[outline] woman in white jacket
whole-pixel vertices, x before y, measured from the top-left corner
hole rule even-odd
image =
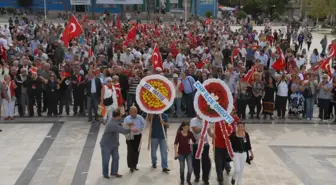
[[[112,79],[113,78],[109,77],[107,78],[106,79],[106,84],[103,86],[101,94],[101,104],[105,106],[105,114],[103,115],[104,125],[108,120],[108,119],[112,118],[112,114],[114,110],[118,108],[118,103],[116,91],[112,83]],[[111,104],[111,100],[112,98],[112,102]]]

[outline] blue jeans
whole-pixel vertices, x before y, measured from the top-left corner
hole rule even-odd
[[[191,154],[183,155],[179,155],[178,158],[180,166],[180,178],[181,182],[184,182],[184,176],[185,164],[185,160],[187,163],[187,169],[188,167],[187,176],[187,182],[190,182],[191,178],[192,170],[193,172],[192,163],[192,154],[190,153]]]
[[[87,96],[87,104],[88,118],[91,119],[92,119],[92,110],[93,110],[95,118],[99,117],[98,116],[97,109],[98,111],[99,98],[96,97],[96,94],[89,96]]]
[[[101,145],[102,162],[102,166],[103,176],[108,176],[109,168],[110,157],[112,156],[111,171],[111,175],[114,175],[118,173],[119,161],[119,157],[118,146],[110,148],[109,147],[105,147]]]
[[[160,145],[161,161],[161,165],[163,169],[168,168],[167,157],[167,148],[165,139],[161,139],[153,138],[151,140],[151,156],[152,164],[155,165],[156,165],[157,161],[157,157],[156,153],[158,146],[159,145]]]
[[[311,96],[313,97],[308,97],[305,99],[306,107],[306,117],[310,119],[312,119],[313,115],[314,106],[315,102],[315,95]]]
[[[174,99],[173,108],[175,107],[177,109],[174,109],[174,113],[178,116],[181,116],[181,106],[182,98],[176,98]]]

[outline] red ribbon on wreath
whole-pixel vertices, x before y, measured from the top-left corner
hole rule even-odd
[[[221,131],[223,135],[226,145],[226,147],[228,151],[230,158],[233,159],[234,155],[233,156],[233,151],[230,140],[229,139],[229,135],[227,127],[224,121],[221,121],[215,124],[219,124],[220,126]]]
[[[204,139],[206,136],[209,125],[209,122],[205,120],[204,119],[203,129],[202,127],[201,133],[200,140],[199,138],[198,148],[196,152],[195,157],[196,159],[200,159],[201,157],[202,151],[203,153],[204,143]]]

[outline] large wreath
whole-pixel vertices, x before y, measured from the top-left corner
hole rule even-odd
[[[233,98],[229,88],[222,80],[218,79],[209,79],[205,81],[204,81],[202,85],[209,93],[214,100],[229,114],[231,113],[233,106]],[[207,101],[204,98],[198,90],[195,95],[194,102],[194,107],[196,112],[201,118],[206,120],[210,122],[218,122],[223,120],[223,119],[215,110],[211,108]]]
[[[171,81],[169,80],[165,77],[161,75],[151,75],[144,77],[139,84],[136,89],[136,101],[142,111],[143,111],[150,114],[160,114],[162,113],[171,107],[174,101],[175,95],[175,88]],[[167,99],[167,102],[165,103],[162,101],[155,95],[151,92],[145,88],[143,86],[144,83],[148,83],[162,95]]]

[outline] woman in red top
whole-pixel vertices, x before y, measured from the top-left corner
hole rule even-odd
[[[188,122],[182,122],[177,132],[174,144],[175,155],[175,159],[179,159],[180,167],[180,176],[181,184],[184,184],[184,179],[185,161],[187,161],[188,172],[187,173],[187,181],[188,185],[191,185],[191,175],[193,170],[192,167],[192,154],[191,150],[190,141],[191,139],[195,144],[196,140],[195,138],[190,130],[190,126]]]
[[[14,118],[15,101],[16,101],[15,93],[16,85],[14,81],[11,81],[11,77],[9,75],[5,75],[4,79],[5,93],[7,93],[8,96],[7,96],[4,94],[2,94],[3,103],[4,111],[4,119],[6,120],[10,119],[13,120]],[[6,97],[9,97],[9,99],[4,98]]]

